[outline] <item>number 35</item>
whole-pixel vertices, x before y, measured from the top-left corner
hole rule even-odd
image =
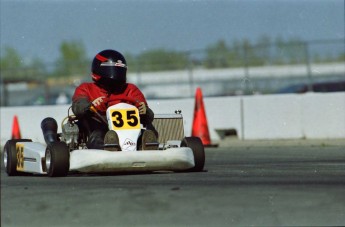
[[[116,128],[136,128],[136,126],[139,126],[139,121],[137,112],[134,110],[128,110],[126,111],[115,111],[111,114],[113,126]]]

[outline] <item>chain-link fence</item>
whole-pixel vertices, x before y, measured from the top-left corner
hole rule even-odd
[[[308,91],[345,91],[345,42],[343,38],[339,40],[329,40],[306,42],[299,41],[286,43],[282,42],[268,43],[253,45],[236,45],[229,47],[221,45],[217,48],[191,51],[175,54],[166,59],[162,58],[150,61],[143,61],[143,58],[135,57],[128,58],[128,81],[137,84],[148,98],[170,98],[193,97],[196,87],[201,87],[205,96],[222,96],[285,93],[300,93]],[[76,86],[83,81],[91,81],[90,74],[90,61],[66,64],[56,63],[45,64],[38,67],[29,67],[17,69],[1,69],[1,106],[29,105],[56,104],[70,101],[71,96]]]
[[[201,87],[205,96],[251,95],[256,94],[289,93],[301,93],[309,91],[321,91],[325,92],[332,91],[345,91],[345,44],[344,40],[323,40],[325,41],[302,42],[279,43],[263,44],[252,46],[243,46],[239,48],[234,48],[227,51],[210,51],[206,50],[192,51],[185,53],[188,60],[184,70],[178,70],[166,72],[142,72],[138,66],[135,72],[131,73],[129,78],[143,89],[148,97],[157,98],[192,97],[197,86]]]

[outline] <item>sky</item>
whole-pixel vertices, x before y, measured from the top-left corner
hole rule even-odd
[[[46,62],[53,62],[59,57],[59,45],[64,41],[78,41],[82,42],[87,52],[88,57],[91,58],[99,51],[110,48],[125,53],[138,54],[150,49],[163,48],[168,50],[187,51],[200,50],[220,40],[224,40],[229,44],[235,40],[247,39],[254,42],[264,35],[272,38],[281,37],[286,39],[295,37],[305,40],[341,39],[345,37],[344,0],[221,0],[92,0],[0,0],[1,18],[0,23],[0,41],[2,53],[5,47],[13,47],[18,51],[25,62],[37,57]]]

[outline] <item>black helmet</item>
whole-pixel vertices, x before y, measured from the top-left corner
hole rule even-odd
[[[115,86],[122,85],[126,83],[126,75],[127,67],[125,58],[122,54],[114,50],[104,50],[98,53],[93,60],[91,69],[92,73],[92,79],[97,83],[104,86],[109,88]]]

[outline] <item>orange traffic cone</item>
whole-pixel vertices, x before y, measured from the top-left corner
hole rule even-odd
[[[12,137],[12,139],[21,139],[21,135],[18,121],[18,117],[15,115],[13,119]]]
[[[196,91],[195,100],[194,116],[193,123],[192,132],[192,136],[195,136],[200,138],[203,144],[203,145],[207,146],[211,144],[211,140],[210,139],[208,125],[203,101],[202,92],[200,88],[198,87]]]

